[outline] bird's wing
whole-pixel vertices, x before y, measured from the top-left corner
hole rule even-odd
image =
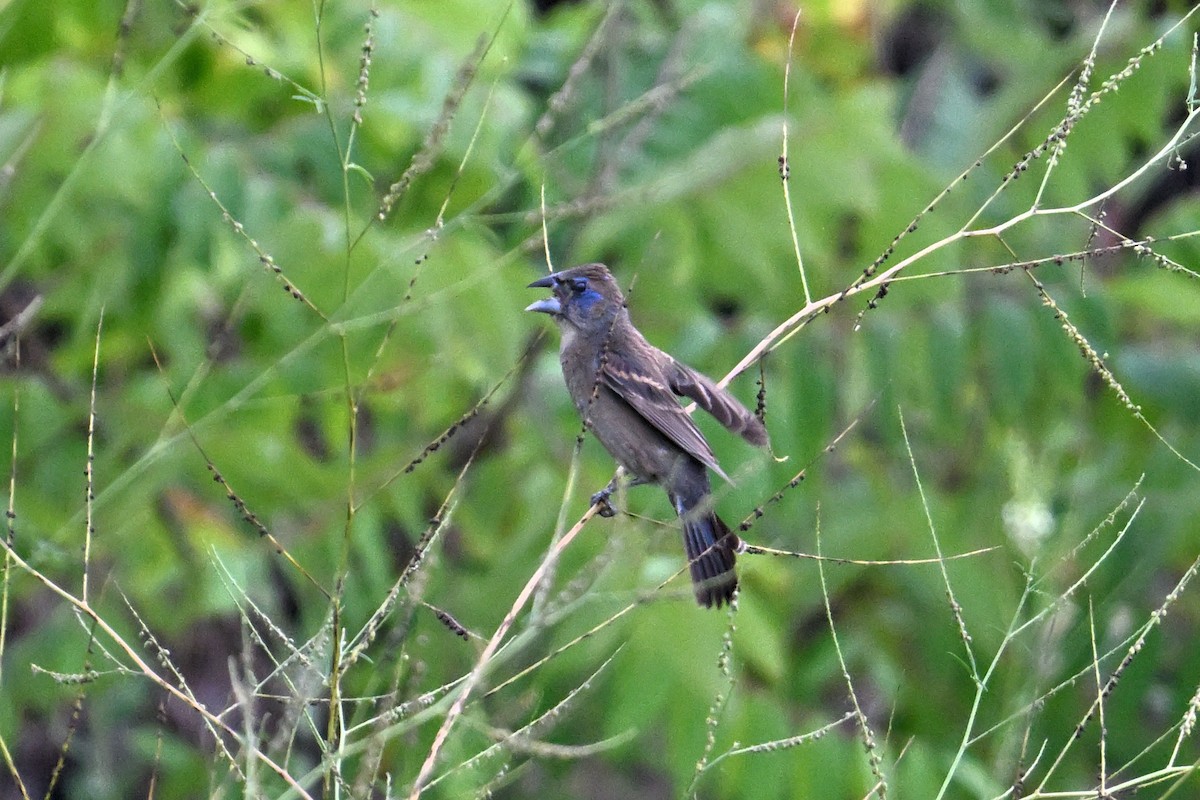
[[[664,360],[669,366],[666,371],[668,385],[675,393],[692,399],[726,428],[757,446],[764,446],[769,443],[766,429],[762,422],[736,399],[706,376],[664,354]]]
[[[676,400],[668,383],[659,370],[645,367],[615,350],[610,350],[605,355],[601,372],[601,378],[605,386],[613,391],[662,434],[705,466],[724,476],[709,445],[693,421],[684,411]]]

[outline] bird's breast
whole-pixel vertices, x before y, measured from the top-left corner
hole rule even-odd
[[[573,325],[565,324],[560,327],[561,339],[560,352],[563,352],[574,347],[578,337],[578,330]]]

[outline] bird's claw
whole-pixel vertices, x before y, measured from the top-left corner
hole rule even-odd
[[[613,491],[613,486],[608,486],[592,495],[590,501],[592,506],[595,506],[599,515],[606,518],[610,518],[616,515],[616,511],[612,505],[609,499]]]

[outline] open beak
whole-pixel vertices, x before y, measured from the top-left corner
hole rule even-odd
[[[562,308],[558,298],[550,297],[534,302],[523,310],[558,315],[562,314]],[[528,284],[528,288],[554,288],[559,282],[557,274],[551,274]]]

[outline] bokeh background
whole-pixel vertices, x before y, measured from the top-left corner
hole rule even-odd
[[[0,591],[0,797],[408,797],[466,676],[480,676],[420,786],[424,797],[659,798],[1036,797],[1059,791],[1186,797],[1200,795],[1194,722],[1200,702],[1200,599],[1192,579],[1200,552],[1200,260],[1195,48],[1200,12],[1186,2],[739,2],[735,0],[285,2],[0,2],[0,323],[5,324],[0,420],[9,543]],[[602,259],[629,290],[631,314],[652,342],[718,379],[797,312],[899,264],[895,280],[818,305],[730,385],[749,406],[763,405],[774,448],[762,454],[700,419],[734,484],[719,489],[718,507],[751,544],[785,553],[744,555],[737,613],[706,612],[692,603],[672,512],[655,488],[629,490],[615,519],[591,519],[551,565],[546,555],[612,474],[612,460],[586,436],[561,383],[549,321],[522,313],[549,253],[556,268]],[[548,575],[488,659],[483,650],[541,564]]]

